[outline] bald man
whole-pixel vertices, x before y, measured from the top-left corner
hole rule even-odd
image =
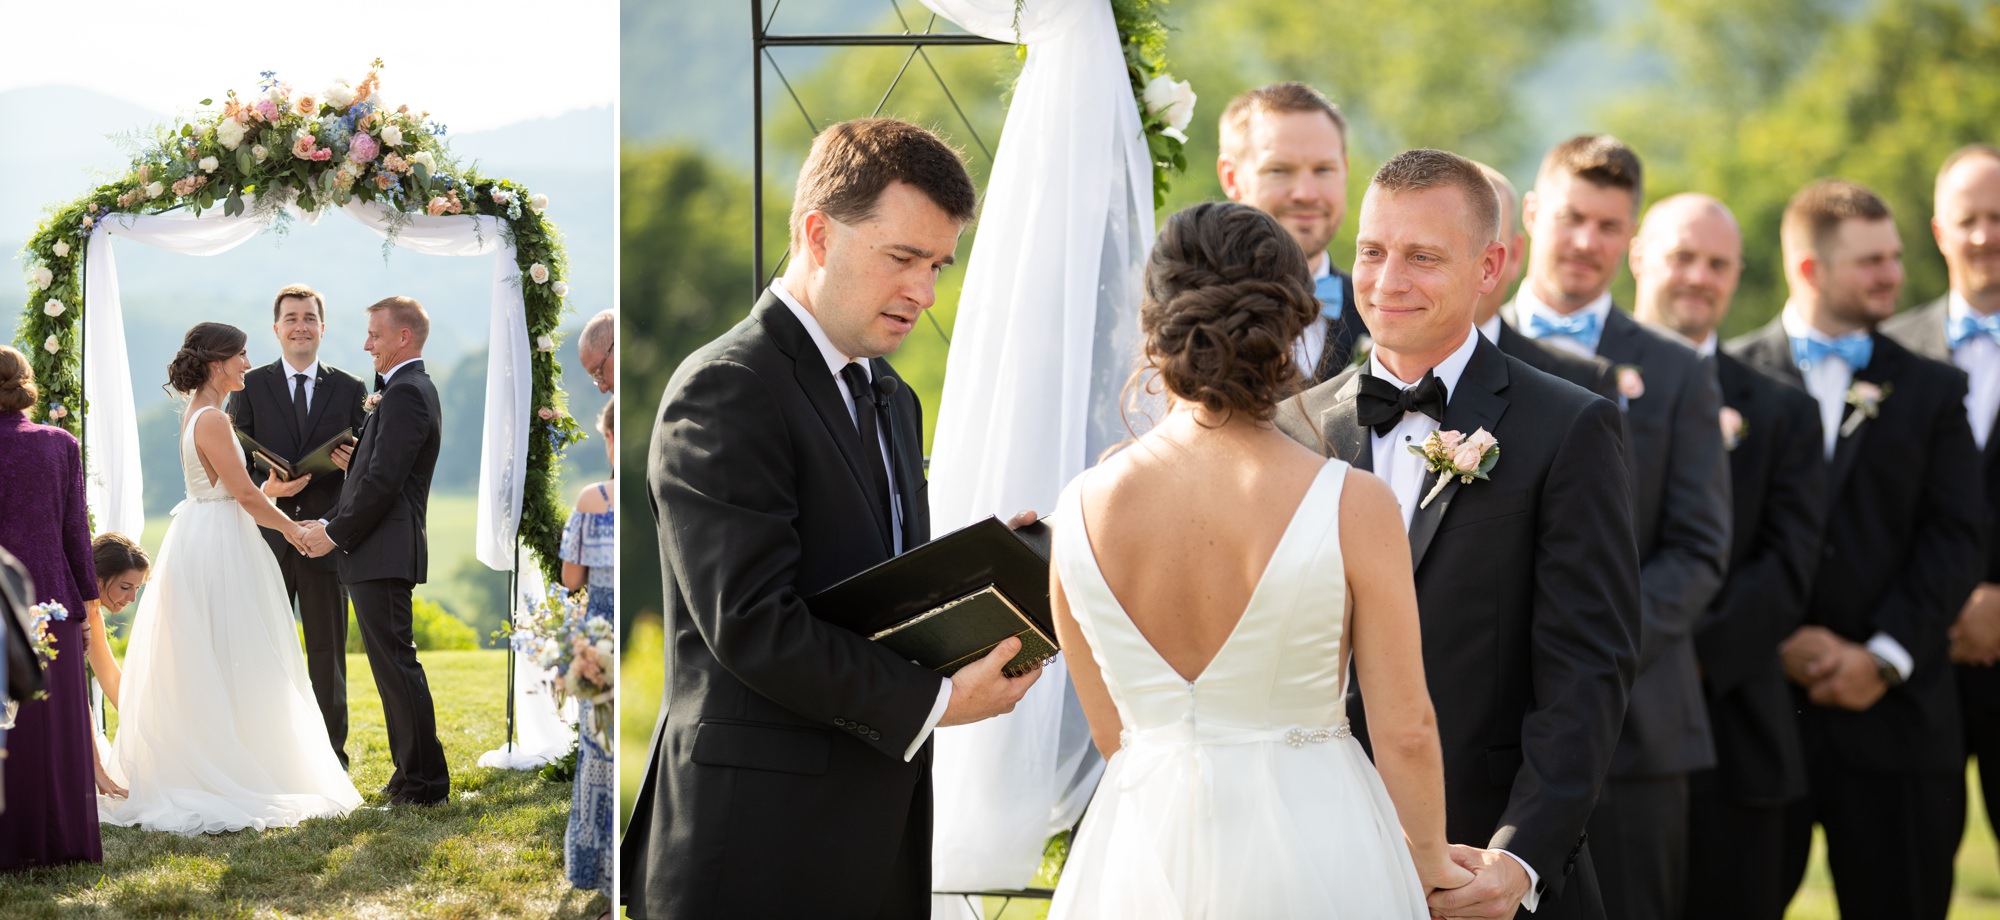
[[[1613,364],[1601,358],[1575,355],[1544,346],[1521,334],[1500,316],[1501,309],[1508,301],[1523,271],[1526,249],[1526,240],[1519,221],[1519,193],[1505,175],[1482,162],[1479,167],[1493,186],[1499,199],[1501,222],[1500,242],[1505,249],[1500,284],[1482,296],[1475,309],[1475,324],[1481,333],[1504,353],[1520,360],[1534,368],[1596,393],[1616,403],[1618,396]]]
[[[1809,586],[1818,562],[1828,480],[1816,403],[1801,389],[1717,350],[1717,330],[1727,315],[1742,270],[1742,237],[1734,217],[1720,201],[1696,193],[1662,199],[1647,212],[1630,250],[1638,319],[1670,330],[1716,361],[1724,408],[1718,418],[1730,469],[1733,519],[1728,575],[1716,597],[1694,625],[1694,639],[1716,755],[1716,766],[1690,773],[1683,918],[1780,920],[1788,900],[1782,854],[1785,806],[1806,794],[1803,747],[1777,646],[1803,622]]]

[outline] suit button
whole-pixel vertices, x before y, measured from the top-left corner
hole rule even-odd
[[[871,740],[880,740],[881,736],[879,731],[871,731],[868,733]]]
[[[866,735],[869,731],[868,727],[859,723],[855,723],[853,726],[854,730],[861,734]]]
[[[848,723],[842,718],[835,718],[833,721],[836,726],[845,727]]]

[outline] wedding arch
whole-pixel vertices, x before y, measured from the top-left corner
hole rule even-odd
[[[18,334],[40,385],[40,417],[79,436],[85,448],[89,502],[100,528],[138,534],[144,525],[137,425],[112,241],[119,237],[190,255],[218,255],[285,221],[313,222],[334,209],[385,237],[385,245],[433,255],[494,257],[484,430],[480,464],[476,556],[492,569],[514,571],[520,546],[532,551],[550,582],[560,574],[557,546],[564,519],[558,493],[557,464],[564,449],[585,435],[566,409],[554,334],[568,289],[566,254],[544,198],[509,180],[484,176],[454,160],[444,142],[445,126],[411,105],[392,105],[380,95],[378,58],[360,83],[336,82],[320,94],[297,90],[266,70],[254,94],[202,100],[198,113],[171,121],[146,142],[125,174],[51,210],[26,245],[28,296]]]

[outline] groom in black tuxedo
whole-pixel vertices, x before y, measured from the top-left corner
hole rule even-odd
[[[744,321],[682,362],[668,384],[652,436],[647,480],[662,552],[669,684],[621,857],[623,901],[636,918],[792,917],[920,918],[929,916],[932,730],[1008,712],[1039,674],[1007,679],[998,670],[1019,646],[1013,638],[947,680],[866,639],[871,623],[819,618],[801,599],[930,539],[919,402],[882,356],[894,350],[935,299],[934,288],[977,204],[973,185],[956,153],[930,132],[892,119],[858,119],[819,133],[799,177],[791,219],[790,271],[761,296]]]
[[[324,302],[320,294],[304,284],[283,287],[274,300],[274,329],[283,357],[245,374],[243,389],[231,395],[227,410],[237,428],[287,461],[297,461],[344,430],[361,431],[366,388],[359,378],[320,362],[317,355],[324,332]],[[345,768],[350,761],[344,747],[347,735],[346,651],[348,594],[333,558],[308,558],[275,531],[260,529],[281,567],[290,601],[298,605],[311,684],[334,751]],[[315,521],[327,516],[339,499],[345,476],[337,472],[313,476],[300,492],[274,497],[274,503],[294,521]],[[267,489],[268,472],[253,465],[252,478]]]
[[[351,453],[336,454],[349,465],[339,503],[312,538],[315,556],[337,550],[340,574],[351,595],[371,669],[381,698],[395,771],[383,791],[392,805],[429,805],[443,802],[449,795],[449,771],[437,732],[432,696],[413,639],[413,589],[427,578],[426,515],[431,482],[441,443],[441,415],[437,390],[427,375],[421,353],[428,334],[429,318],[417,300],[392,296],[368,307],[366,348],[374,359],[379,399]]]
[[[1893,313],[1903,277],[1900,239],[1889,208],[1875,193],[1853,183],[1830,179],[1812,184],[1794,196],[1781,221],[1781,243],[1790,295],[1782,314],[1765,327],[1728,344],[1729,351],[1748,363],[1802,385],[1814,398],[1822,420],[1822,450],[1830,465],[1829,506],[1820,560],[1802,626],[1781,647],[1805,746],[1810,794],[1786,815],[1787,891],[1795,889],[1806,868],[1814,823],[1822,825],[1841,916],[1940,920],[1946,915],[1963,815],[1964,756],[1957,693],[1946,634],[1984,570],[1985,506],[1978,454],[1965,415],[1966,376],[1956,368],[1916,355],[1872,328]]]
[[[1278,417],[1287,434],[1383,476],[1397,496],[1409,526],[1427,672],[1443,747],[1448,828],[1456,860],[1476,872],[1474,883],[1431,896],[1432,913],[1446,918],[1533,912],[1534,918],[1605,918],[1583,833],[1619,735],[1637,650],[1639,574],[1619,413],[1614,404],[1502,353],[1472,327],[1475,303],[1498,283],[1502,260],[1494,190],[1475,163],[1444,151],[1413,149],[1378,170],[1361,207],[1355,276],[1358,303],[1376,344],[1369,362],[1308,391]],[[1487,480],[1452,479],[1428,502],[1438,478],[1407,450],[1441,429],[1471,435],[1480,428],[1496,436],[1500,455]],[[1366,739],[1365,710],[1356,698],[1348,706],[1358,734]]]

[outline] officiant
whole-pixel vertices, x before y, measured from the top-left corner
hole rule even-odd
[[[358,436],[363,426],[365,389],[361,379],[319,361],[318,352],[325,333],[325,298],[306,284],[293,284],[280,289],[274,300],[272,329],[282,354],[278,360],[247,372],[243,389],[232,395],[226,408],[237,429],[289,462],[297,462],[347,429]],[[310,681],[328,732],[329,741],[343,767],[350,761],[344,747],[347,734],[346,660],[348,595],[340,580],[334,556],[307,558],[275,531],[263,529],[262,533],[279,562],[289,597],[301,619]],[[252,478],[292,520],[313,521],[328,517],[340,496],[345,473],[332,471],[287,481],[252,463]]]

